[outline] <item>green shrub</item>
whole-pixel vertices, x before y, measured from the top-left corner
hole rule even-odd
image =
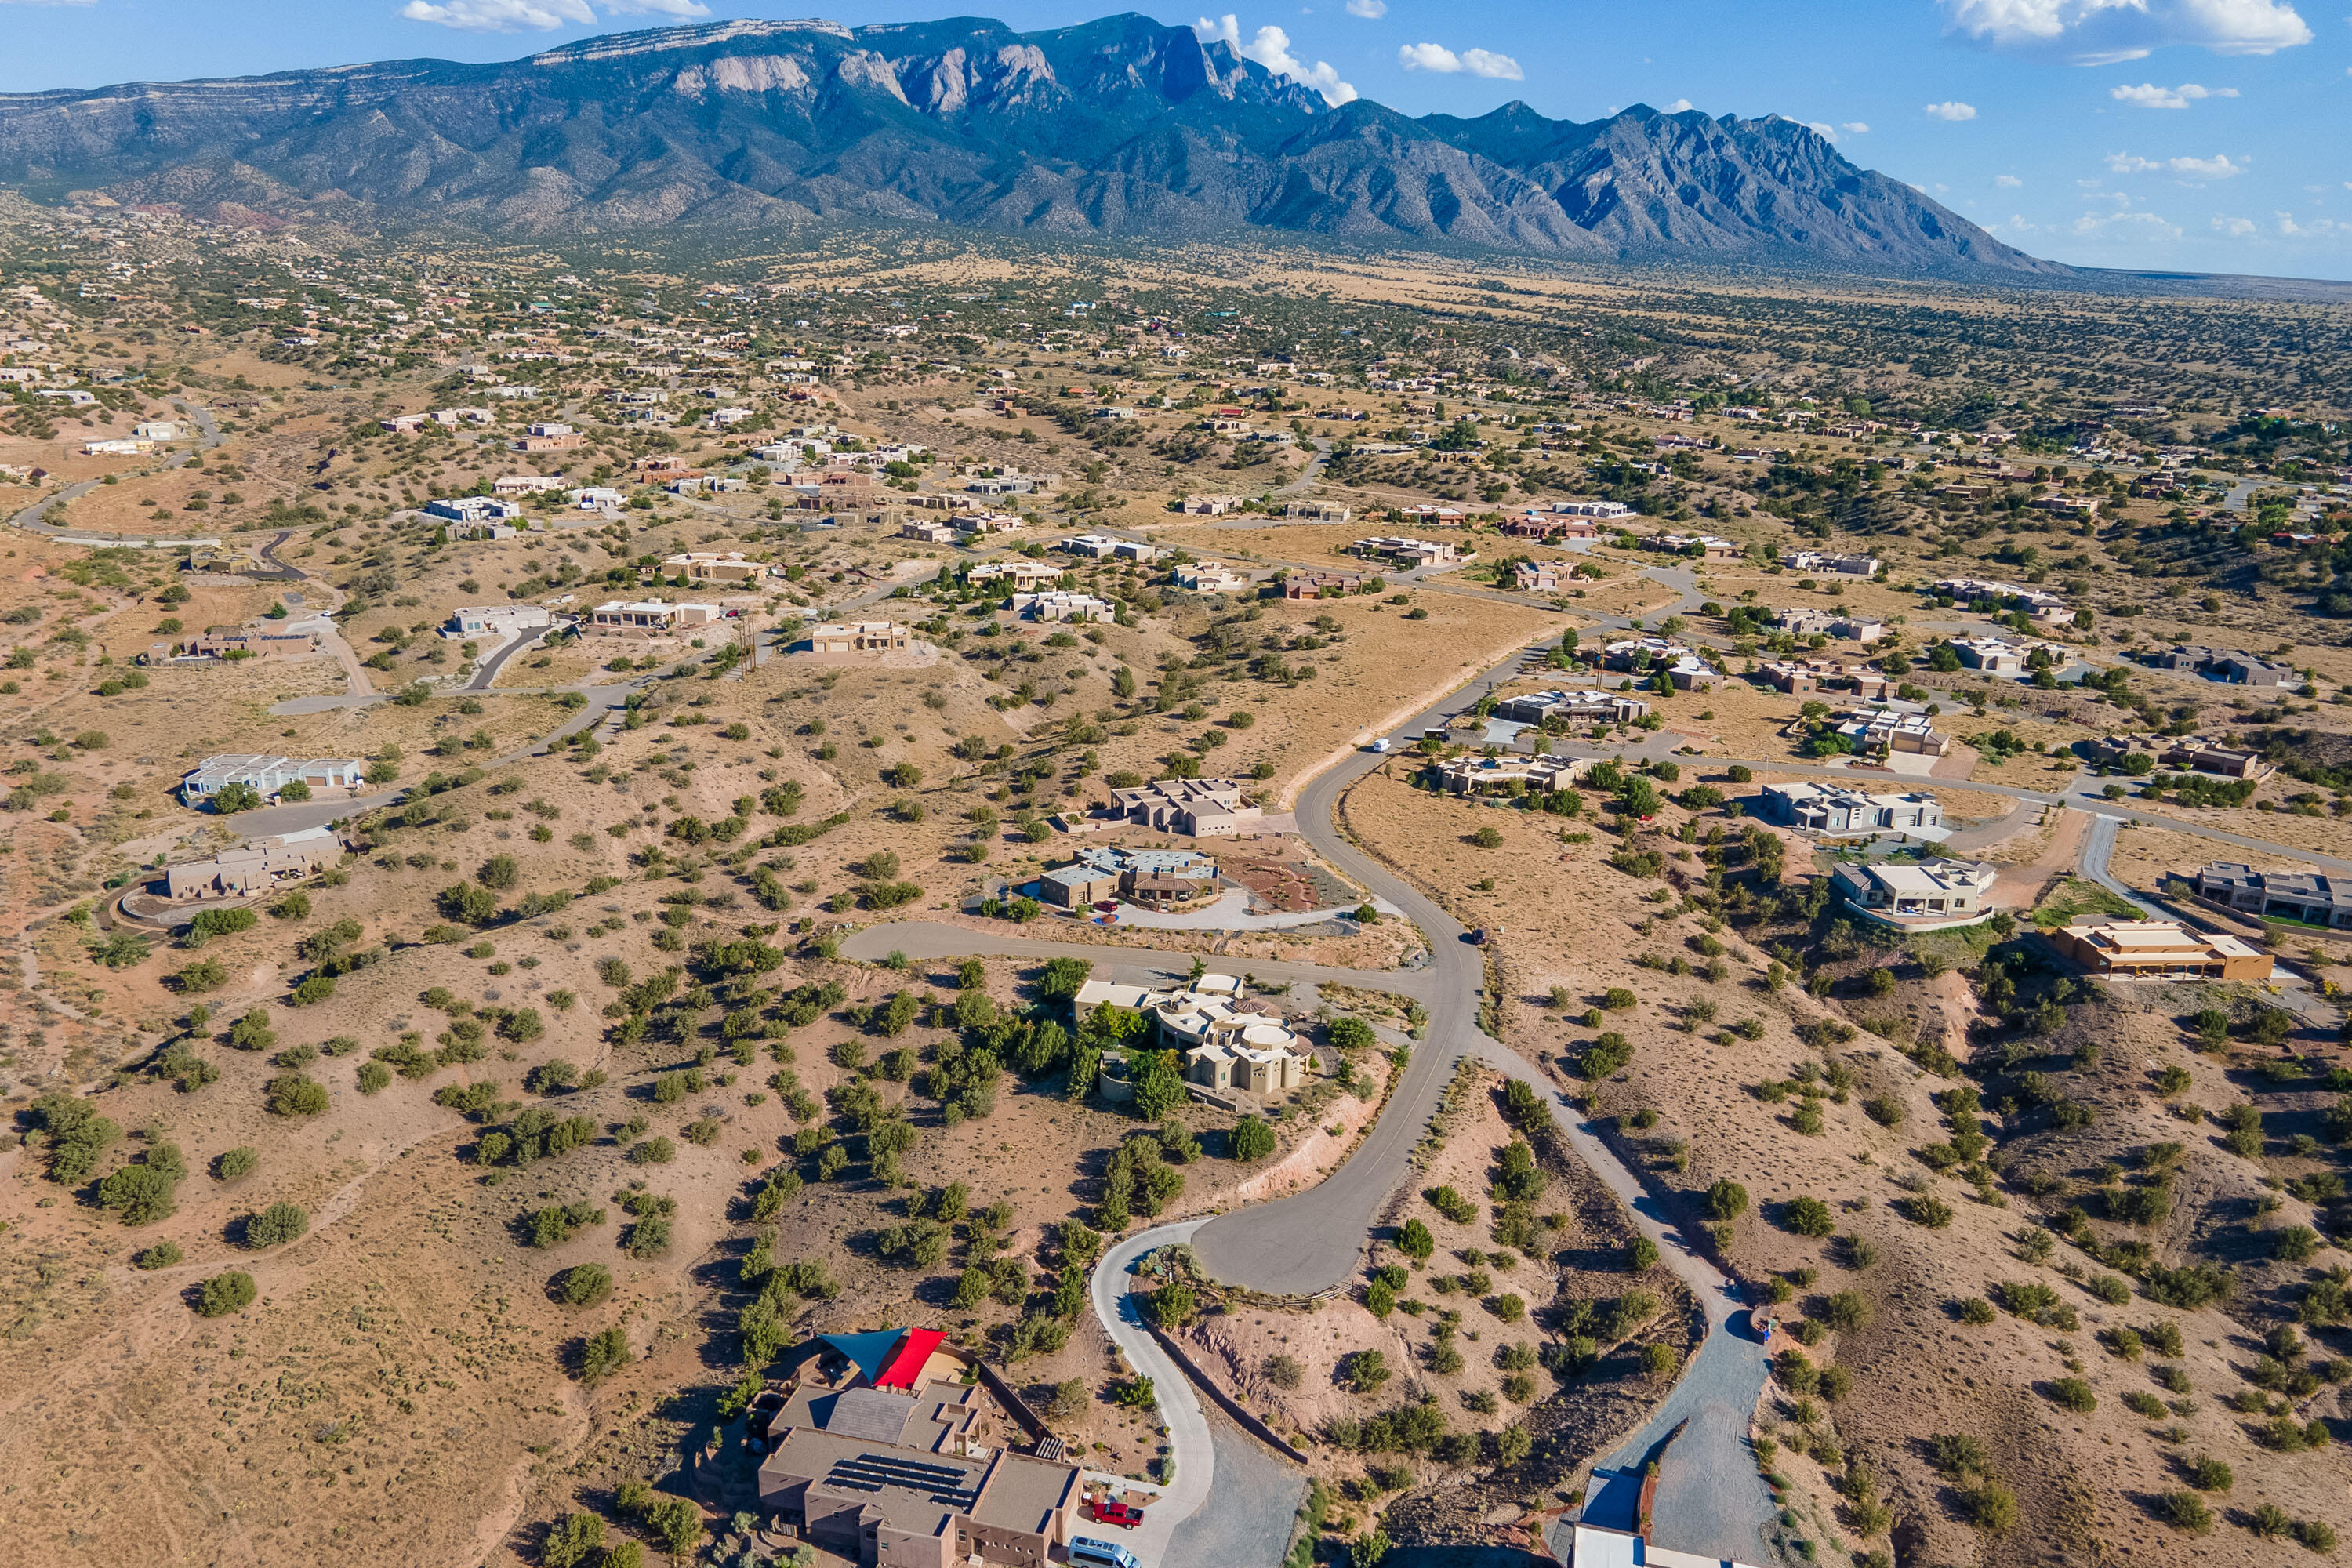
[[[243,1230],[242,1244],[249,1249],[257,1250],[290,1242],[305,1235],[310,1225],[307,1211],[295,1204],[280,1201],[271,1204],[262,1210],[247,1216]]]
[[[613,1280],[609,1269],[603,1264],[584,1263],[564,1270],[558,1278],[557,1297],[567,1305],[577,1308],[591,1306],[608,1298],[613,1291]]]
[[[200,1289],[197,1309],[201,1316],[209,1318],[224,1316],[242,1311],[256,1300],[257,1292],[253,1278],[245,1272],[231,1270],[206,1279]]]

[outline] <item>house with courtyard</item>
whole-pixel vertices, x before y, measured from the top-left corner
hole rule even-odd
[[[784,1521],[813,1545],[867,1568],[965,1568],[970,1563],[1044,1568],[1070,1540],[1079,1522],[1084,1482],[1080,1468],[1063,1459],[1058,1437],[1032,1436],[1008,1384],[933,1329],[887,1329],[815,1336],[782,1387],[761,1395],[753,1435],[765,1453],[758,1470],[759,1506]]]
[[[2263,981],[2273,976],[2274,959],[2231,934],[2194,931],[2173,921],[2083,917],[2061,928],[2042,932],[2044,941],[2087,973],[2105,978],[2169,981]]]
[[[2336,930],[2352,929],[2352,878],[2333,878],[2311,871],[2256,871],[2247,864],[2215,861],[2200,868],[2194,884],[2199,898],[2254,920],[2282,920]]]
[[[1937,859],[1923,861],[1871,860],[1838,866],[1832,875],[1832,889],[1846,907],[1875,921],[1905,930],[1937,930],[1977,923],[1995,912],[1990,900],[2000,868],[1993,864]]]
[[[305,879],[331,868],[344,857],[344,845],[331,828],[319,826],[287,834],[257,837],[204,858],[168,864],[164,868],[167,894],[173,900],[246,898],[267,892],[285,883]]]
[[[1247,832],[1255,836],[1263,815],[1261,808],[1245,801],[1243,783],[1234,778],[1167,779],[1135,787],[1114,789],[1108,814],[1157,831],[1177,833],[1196,837],[1233,837]]]
[[[1158,988],[1088,980],[1074,1000],[1075,1016],[1081,1018],[1102,1003],[1140,1013],[1152,1025],[1159,1046],[1183,1054],[1186,1080],[1207,1091],[1244,1093],[1265,1099],[1304,1088],[1313,1069],[1313,1050],[1275,1014],[1242,997],[1242,982],[1231,975],[1204,973],[1180,986]]]
[[[1748,814],[1769,823],[1830,837],[1890,832],[1938,839],[1943,837],[1941,804],[1934,795],[1924,792],[1872,794],[1845,784],[1794,782],[1765,784],[1748,803]]]

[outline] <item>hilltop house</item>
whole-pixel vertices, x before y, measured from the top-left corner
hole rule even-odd
[[[299,782],[311,788],[357,789],[363,782],[364,763],[354,758],[294,758],[260,754],[220,754],[203,758],[198,766],[185,774],[178,790],[184,803],[195,806],[232,784],[248,784],[266,799],[276,796],[289,783]]]
[[[1887,831],[1942,838],[1941,805],[1934,795],[1923,793],[1875,794],[1837,784],[1787,783],[1765,784],[1748,805],[1750,814],[1763,820],[1826,836],[1856,835]]]
[[[1115,789],[1109,814],[1160,832],[1171,832],[1197,837],[1237,837],[1245,826],[1255,834],[1262,809],[1244,801],[1242,783],[1231,778],[1178,779],[1170,777],[1137,787]]]
[[[1312,1067],[1312,1051],[1277,1016],[1245,1006],[1240,995],[1241,982],[1231,975],[1203,973],[1182,986],[1160,989],[1089,979],[1074,1000],[1075,1016],[1079,1018],[1104,1003],[1139,1012],[1151,1022],[1161,1046],[1184,1053],[1187,1079],[1204,1089],[1268,1096],[1304,1087]]]
[[[1045,1568],[1079,1524],[1084,1475],[998,1374],[947,1343],[940,1330],[889,1329],[819,1335],[782,1391],[765,1393],[754,1409],[752,1431],[765,1453],[758,1470],[758,1502],[818,1547],[867,1568],[960,1568],[968,1563]],[[1034,1437],[1031,1453],[1015,1451],[1024,1436]]]
[[[1832,876],[1832,889],[1848,907],[1875,921],[1906,930],[1935,930],[1977,923],[1995,912],[1989,900],[2000,868],[1996,865],[1938,859],[1922,862],[1874,861],[1838,866]]]
[[[216,898],[241,898],[266,891],[282,883],[313,876],[340,861],[344,852],[342,843],[329,827],[318,826],[289,833],[252,838],[204,859],[170,864],[164,868],[168,897],[174,900]]]

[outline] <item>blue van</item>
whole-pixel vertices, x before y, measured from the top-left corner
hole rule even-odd
[[[1074,1537],[1068,1545],[1067,1559],[1071,1564],[1086,1564],[1095,1568],[1142,1568],[1139,1561],[1131,1551],[1115,1542],[1086,1537]]]

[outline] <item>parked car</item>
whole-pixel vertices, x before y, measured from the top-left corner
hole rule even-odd
[[[1381,737],[1370,742],[1370,750],[1375,753],[1386,753],[1391,750],[1391,742],[1388,737]]]
[[[1073,1537],[1067,1550],[1067,1561],[1073,1564],[1085,1564],[1091,1568],[1140,1568],[1139,1559],[1125,1547],[1110,1542],[1084,1537]]]
[[[1127,1528],[1135,1528],[1143,1522],[1143,1510],[1126,1502],[1097,1499],[1089,1505],[1088,1515],[1094,1521]]]

